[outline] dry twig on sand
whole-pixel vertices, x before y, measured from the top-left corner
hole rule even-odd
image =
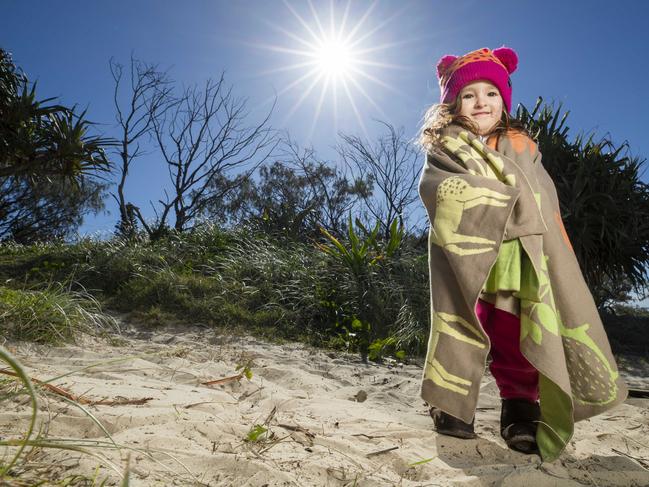
[[[369,435],[362,433],[358,433],[356,434],[352,434],[352,436],[361,436],[365,437],[369,439],[384,438],[387,436],[385,435]]]
[[[242,373],[232,376],[224,378],[209,381],[201,382],[201,385],[211,386],[212,385],[221,385],[241,380],[244,376],[244,375],[243,371]]]
[[[152,397],[136,399],[120,398],[112,400],[103,399],[101,400],[92,400],[88,398],[72,394],[71,392],[61,387],[50,384],[48,382],[39,380],[32,377],[31,380],[34,383],[55,394],[63,397],[77,403],[87,405],[106,405],[110,406],[125,405],[141,405],[153,399]],[[14,377],[20,377],[15,372],[6,370],[0,370],[0,374],[8,375]]]
[[[399,448],[398,446],[394,446],[389,448],[373,452],[371,452],[366,454],[366,457],[369,457],[385,453],[395,450]]]

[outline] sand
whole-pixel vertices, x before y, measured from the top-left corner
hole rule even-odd
[[[499,398],[493,378],[485,375],[476,420],[477,440],[461,440],[435,434],[426,406],[417,394],[422,370],[418,364],[362,364],[357,356],[314,349],[301,344],[273,345],[251,337],[226,337],[204,328],[159,328],[149,331],[125,330],[122,338],[112,345],[105,340],[85,337],[80,344],[53,348],[21,343],[6,344],[33,377],[42,380],[73,372],[53,383],[87,399],[151,399],[140,405],[84,405],[105,428],[121,450],[97,449],[123,471],[130,451],[130,485],[343,486],[580,486],[648,486],[649,480],[649,399],[630,399],[610,412],[576,424],[576,433],[560,460],[543,464],[538,456],[520,454],[508,449],[499,435]],[[40,402],[39,424],[47,425],[49,437],[106,440],[106,435],[81,408],[50,394]],[[43,450],[32,459],[48,466],[48,475],[69,476],[78,472],[92,477],[101,460],[74,452]],[[0,437],[17,438],[24,432],[29,414],[27,403],[3,403],[0,413]],[[630,360],[626,380],[635,387],[649,389],[647,370]],[[253,376],[210,387],[205,382],[237,375],[236,365],[248,363]],[[119,485],[120,476],[104,465],[97,470],[99,479],[108,478],[107,485]],[[244,441],[256,424],[268,429],[254,441]]]

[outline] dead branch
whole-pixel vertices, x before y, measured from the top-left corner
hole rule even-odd
[[[268,125],[274,105],[259,123],[248,126],[245,120],[248,116],[246,100],[235,98],[230,87],[226,87],[223,73],[218,80],[208,79],[202,88],[191,86],[175,98],[170,109],[155,115],[152,119],[152,129],[163,159],[166,164],[172,189],[160,203],[161,208],[152,237],[158,236],[168,226],[167,220],[172,214],[175,218],[174,230],[185,231],[199,218],[210,203],[224,198],[242,182],[242,178],[231,180],[232,184],[217,185],[213,183],[232,173],[243,173],[250,175],[271,155],[278,143],[275,133]]]
[[[366,454],[366,457],[369,457],[381,454],[395,450],[399,448],[398,446],[394,446],[394,447],[389,448],[378,451],[373,452],[369,453]]]
[[[152,397],[136,399],[120,398],[112,400],[103,399],[101,400],[92,400],[85,397],[75,395],[66,389],[48,383],[34,378],[29,378],[33,383],[57,395],[77,403],[85,405],[106,405],[110,406],[125,405],[141,405],[153,399]],[[15,377],[20,377],[15,372],[7,370],[0,370],[1,374],[7,375]]]
[[[215,385],[221,385],[241,380],[244,376],[244,375],[245,374],[241,373],[236,375],[220,379],[213,380],[204,382],[201,382],[202,385],[208,385],[206,386]]]
[[[403,129],[398,130],[388,123],[380,122],[388,131],[387,135],[381,137],[373,144],[357,136],[341,134],[343,143],[337,146],[337,150],[342,160],[348,167],[355,168],[353,172],[366,176],[373,186],[372,191],[363,197],[364,208],[375,220],[380,222],[385,238],[389,240],[389,226],[394,219],[398,219],[400,224],[405,224],[404,220],[409,214],[408,209],[418,198],[417,187],[420,173],[419,154],[404,136]]]
[[[130,65],[130,86],[121,88],[124,67],[111,58],[109,65],[114,84],[113,102],[116,110],[116,120],[119,126],[120,134],[118,155],[119,159],[118,167],[119,177],[116,188],[116,194],[112,195],[118,204],[120,213],[119,231],[123,236],[132,237],[136,229],[136,218],[142,222],[148,233],[149,229],[142,219],[138,208],[127,201],[125,194],[125,186],[130,167],[134,160],[145,153],[141,148],[140,139],[151,132],[153,116],[158,116],[171,108],[174,102],[171,97],[172,83],[165,72],[160,72],[156,66],[142,62],[131,56]],[[126,96],[120,96],[122,91],[126,91]]]

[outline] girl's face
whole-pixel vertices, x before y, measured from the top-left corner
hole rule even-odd
[[[487,81],[476,81],[465,86],[458,95],[459,99],[459,114],[465,116],[477,124],[479,128],[479,135],[486,135],[500,121],[503,111],[503,101],[499,91],[496,86]]]

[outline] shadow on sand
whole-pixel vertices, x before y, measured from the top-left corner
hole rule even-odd
[[[462,470],[468,478],[465,485],[488,486],[517,486],[534,487],[557,486],[561,487],[590,485],[597,486],[649,486],[649,472],[637,461],[623,455],[613,454],[609,456],[595,455],[582,459],[575,458],[568,449],[557,461],[545,464],[538,455],[525,455],[511,450],[496,442],[481,438],[470,440],[464,440],[451,437],[438,435],[436,439],[438,458],[452,468]],[[470,478],[476,479],[472,483]]]

